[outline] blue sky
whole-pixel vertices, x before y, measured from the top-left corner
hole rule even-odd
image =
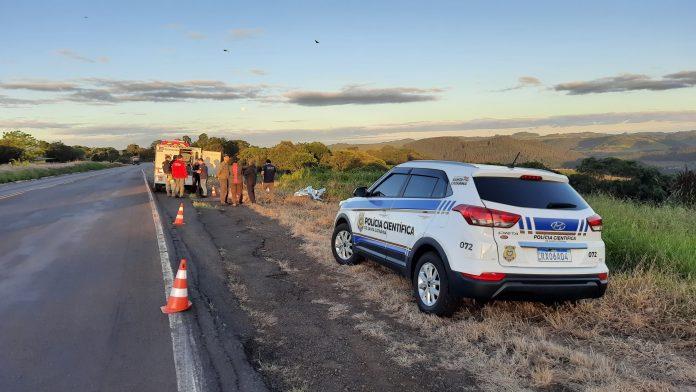
[[[526,131],[545,133],[581,131],[624,132],[660,130],[671,131],[696,129],[696,3],[690,2],[531,2],[410,2],[406,1],[238,2],[95,2],[15,2],[0,0],[0,48],[0,129],[24,129],[46,139],[91,145],[148,144],[152,139],[202,133],[244,139],[264,145],[284,140],[358,141],[371,142],[406,137],[420,138],[436,135],[480,135]]]

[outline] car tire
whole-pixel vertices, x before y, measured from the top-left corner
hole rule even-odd
[[[460,302],[459,298],[453,295],[450,286],[448,274],[443,262],[439,255],[433,252],[426,252],[418,259],[412,280],[414,293],[419,308],[422,312],[439,316],[449,316],[456,310]]]
[[[353,246],[352,236],[352,232],[349,225],[346,223],[340,223],[335,228],[331,240],[331,246],[333,255],[337,263],[344,265],[354,265],[359,263],[362,261],[362,257],[357,254]]]

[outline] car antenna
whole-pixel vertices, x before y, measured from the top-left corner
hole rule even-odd
[[[512,163],[507,167],[512,168],[516,167],[515,166],[515,164],[520,154],[520,152],[518,152]]]

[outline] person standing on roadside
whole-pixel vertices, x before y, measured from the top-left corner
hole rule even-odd
[[[171,174],[171,155],[165,155],[165,160],[162,164],[162,170],[166,178],[165,189],[167,196],[174,197],[174,192],[172,188],[173,182],[173,178]]]
[[[255,195],[255,187],[257,179],[257,168],[253,160],[250,160],[248,165],[244,167],[243,171],[247,193],[249,201],[253,204],[256,202]]]
[[[220,189],[220,205],[230,204],[228,201],[228,194],[230,187],[230,178],[231,170],[230,155],[225,154],[222,161],[219,166],[217,170],[217,177],[219,181]]]
[[[274,183],[276,172],[277,171],[276,167],[272,164],[270,159],[267,159],[265,164],[262,166],[261,171],[263,180],[262,189],[270,196],[268,197],[272,199],[274,187]]]
[[[231,179],[230,184],[231,189],[230,191],[233,205],[235,206],[242,203],[243,179],[242,166],[235,157],[231,166],[230,175]]]
[[[199,183],[201,195],[202,197],[207,198],[208,194],[207,187],[208,169],[203,159],[199,158],[197,161],[197,174],[199,178]]]
[[[188,175],[186,164],[183,159],[183,155],[178,155],[174,160],[171,165],[172,176],[175,182],[175,187],[174,192],[175,196],[180,198],[184,196],[184,192],[185,180]]]
[[[191,163],[192,182],[193,182],[194,191],[196,194],[200,194],[200,179],[198,170],[199,168],[199,161],[200,160],[196,159]]]

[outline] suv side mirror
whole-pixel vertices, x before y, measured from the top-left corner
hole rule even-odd
[[[354,190],[353,195],[355,197],[369,197],[369,194],[367,190],[367,187],[359,187]]]

